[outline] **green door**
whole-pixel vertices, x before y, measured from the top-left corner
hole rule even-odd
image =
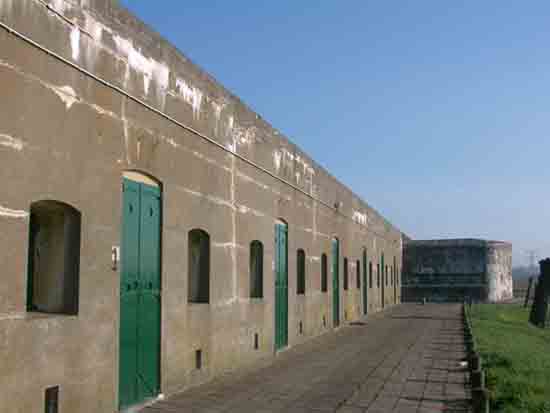
[[[286,224],[282,223],[277,223],[275,229],[275,349],[276,351],[285,347],[288,345],[288,228]]]
[[[385,280],[386,282],[385,275],[385,270],[384,255],[382,252],[381,257],[381,280],[382,284],[381,293],[381,306],[383,310],[385,306]]]
[[[393,272],[393,280],[394,298],[394,304],[397,304],[397,272],[396,257],[394,257],[392,270]]]
[[[332,241],[332,262],[333,284],[333,323],[334,327],[339,326],[340,320],[340,310],[339,306],[340,302],[339,287],[339,240],[335,238]]]
[[[367,316],[368,310],[368,286],[367,279],[368,281],[367,274],[367,251],[365,248],[363,251],[363,314]]]
[[[160,244],[161,198],[159,188],[125,179],[123,185],[122,249],[120,295],[120,344],[119,367],[119,403],[121,408],[133,405],[158,395],[160,388],[160,314],[161,310],[160,277]]]

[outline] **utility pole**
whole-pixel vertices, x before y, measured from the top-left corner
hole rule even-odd
[[[536,272],[536,263],[537,251],[533,249],[531,250],[526,250],[525,253],[527,256],[529,265],[528,270],[530,274],[528,287],[526,293],[524,305],[526,307],[528,306],[530,295],[532,290],[535,290],[534,286],[536,283],[538,278]]]
[[[529,265],[528,267],[530,271],[532,276],[535,276],[536,268],[536,263],[537,251],[535,250],[526,250],[525,253],[526,254],[528,259]]]

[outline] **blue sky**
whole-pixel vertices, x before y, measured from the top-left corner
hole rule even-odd
[[[178,1],[120,0],[126,6],[237,95],[412,238],[481,237],[514,242],[514,264],[523,264],[526,249],[536,249],[539,256],[550,256],[550,11],[550,1],[477,1],[445,2],[433,0],[370,1],[364,0],[301,2],[288,0],[270,1]]]

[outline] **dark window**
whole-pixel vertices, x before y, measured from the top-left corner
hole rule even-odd
[[[348,290],[348,279],[349,275],[348,266],[348,259],[346,258],[344,258],[344,263],[343,261],[344,269],[344,275],[343,284],[344,290]]]
[[[297,252],[297,294],[301,295],[305,294],[305,289],[306,279],[305,270],[306,265],[305,260],[305,253],[303,249],[299,249]]]
[[[390,267],[390,285],[393,285],[394,271],[393,267]]]
[[[202,368],[202,350],[200,349],[195,351],[195,366],[197,370],[203,369]]]
[[[45,413],[58,413],[59,409],[59,386],[54,386],[56,387],[51,387],[46,389],[45,394]]]
[[[250,247],[250,298],[263,298],[263,246],[261,242],[256,240],[251,242]]]
[[[207,232],[199,229],[195,229],[189,232],[188,241],[188,247],[189,251],[188,258],[188,301],[191,303],[209,303],[210,283],[210,238]]]
[[[388,283],[388,267],[386,264],[385,269],[385,284],[387,287]]]
[[[373,261],[369,262],[369,288],[372,288],[373,286],[373,267],[372,262]]]
[[[356,262],[356,283],[357,289],[360,289],[361,287],[361,277],[360,262],[358,259]]]
[[[74,315],[78,314],[80,250],[81,232],[81,215],[79,211],[68,205],[57,201],[39,201],[31,204],[28,261],[28,292],[27,307],[28,311]]]
[[[327,292],[328,290],[328,269],[327,256],[326,254],[322,254],[321,261],[321,288],[322,292]]]
[[[377,288],[380,288],[380,283],[381,271],[380,264],[377,264]]]

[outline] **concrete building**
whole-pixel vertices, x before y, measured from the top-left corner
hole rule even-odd
[[[113,412],[205,382],[225,372],[246,366],[359,318],[400,302],[402,242],[401,232],[260,117],[158,35],[111,0],[0,0],[0,235],[0,263],[3,273],[0,289],[0,413],[54,412],[69,413]]]
[[[404,243],[403,274],[403,301],[418,301],[425,298],[431,301],[460,301],[471,298],[477,301],[492,302],[499,302],[513,297],[512,266],[512,245],[504,242],[469,239],[452,239],[448,240],[421,240],[415,241],[409,240]]]

